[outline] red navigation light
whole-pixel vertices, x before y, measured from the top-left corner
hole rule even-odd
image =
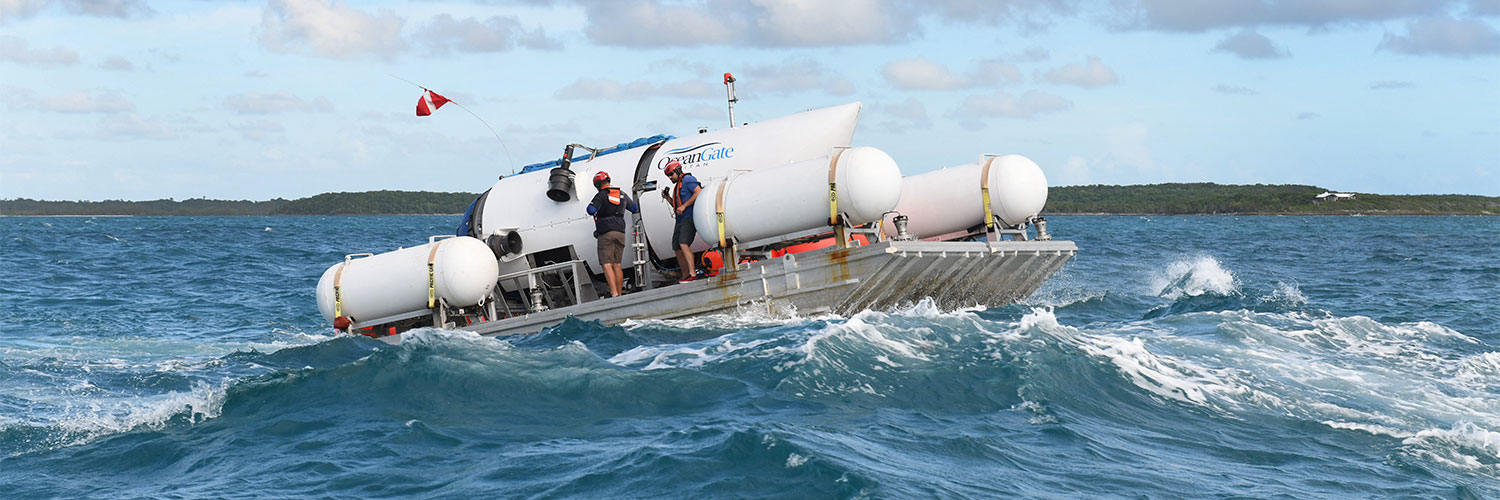
[[[726,72],[724,75],[724,84],[727,85],[730,83],[735,82],[736,80],[732,73]]]

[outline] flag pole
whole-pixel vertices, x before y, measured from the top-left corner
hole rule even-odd
[[[461,104],[449,98],[448,102],[453,104],[464,110],[483,124],[496,138],[502,147],[506,154],[508,163],[511,168],[511,174],[515,175],[515,167],[513,159],[509,150],[501,137],[490,124],[477,114]],[[430,92],[430,89],[409,80],[393,74],[388,74],[389,76],[405,82],[424,90],[424,92]]]

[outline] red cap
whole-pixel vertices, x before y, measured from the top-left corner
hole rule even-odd
[[[595,188],[601,187],[603,183],[610,182],[610,177],[608,173],[603,171],[599,171],[593,178],[593,184],[597,187]]]
[[[732,73],[726,72],[724,75],[724,84],[726,85],[732,82],[736,81],[736,80]]]
[[[681,166],[680,162],[673,160],[667,163],[665,167],[665,174],[670,176],[678,170]]]

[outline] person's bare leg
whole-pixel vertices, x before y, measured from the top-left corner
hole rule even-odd
[[[603,264],[605,277],[612,297],[620,296],[622,271],[620,264]]]
[[[615,277],[615,285],[614,290],[615,296],[623,295],[623,273],[622,266],[616,263],[613,270]]]
[[[679,261],[679,265],[685,272],[681,279],[687,279],[695,276],[695,266],[692,257],[692,251],[688,245],[679,245],[677,253]]]

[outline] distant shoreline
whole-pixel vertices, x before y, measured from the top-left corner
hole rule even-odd
[[[1174,183],[1166,184],[1119,186],[1101,185],[1050,187],[1043,216],[1158,216],[1185,215],[1204,216],[1412,216],[1441,215],[1500,215],[1500,197],[1469,195],[1387,195],[1354,192],[1350,198],[1320,202],[1318,197],[1332,191],[1321,187],[1301,185],[1223,185],[1211,183]],[[257,216],[280,215],[326,216],[461,215],[479,195],[474,192],[386,191],[326,193],[296,200],[236,201],[202,199],[135,201],[45,201],[24,199],[0,200],[0,216]]]
[[[1317,218],[1431,218],[1456,218],[1460,216],[1478,218],[1492,218],[1500,213],[1436,213],[1432,212],[1412,213],[1304,213],[1300,212],[1284,213],[1057,213],[1043,212],[1044,219],[1055,215],[1064,218],[1228,218],[1233,215],[1237,218]],[[288,215],[284,212],[273,215],[119,215],[115,213],[65,213],[65,215],[0,215],[0,219],[11,218],[40,218],[57,219],[80,218],[437,218],[441,216],[463,216],[463,213],[315,213],[311,215]]]
[[[1429,212],[1408,213],[1400,212],[1358,213],[1322,213],[1300,212],[1274,213],[1186,213],[1178,214],[1156,213],[1057,213],[1043,212],[1042,217],[1061,216],[1071,217],[1077,216],[1160,217],[1192,216],[1196,217],[1200,216],[1215,217],[1225,216],[1246,217],[1280,217],[1301,216],[1324,217],[1388,217],[1461,216],[1491,217],[1500,215],[1500,213],[1451,213]]]
[[[81,217],[96,218],[123,218],[146,217],[345,217],[428,216],[434,217],[443,216],[462,216],[462,213],[392,213],[390,214],[227,214],[205,215],[180,215],[158,214],[137,215],[129,214],[59,214],[39,215],[17,214],[0,214],[0,218],[77,218]]]

